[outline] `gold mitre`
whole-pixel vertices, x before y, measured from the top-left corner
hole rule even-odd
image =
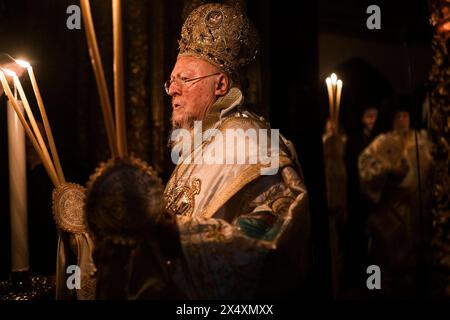
[[[196,56],[214,64],[235,79],[239,68],[243,67],[250,63],[256,56],[258,49],[258,35],[254,27],[244,14],[237,8],[227,5],[215,3],[203,5],[193,10],[186,20],[182,28],[181,37],[179,41],[179,56]]]

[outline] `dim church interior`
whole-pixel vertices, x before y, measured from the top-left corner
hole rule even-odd
[[[314,262],[309,285],[311,296],[326,298],[336,297],[330,245],[323,153],[321,139],[328,110],[324,78],[334,70],[342,70],[340,77],[353,73],[349,62],[355,62],[379,81],[374,83],[363,74],[360,79],[366,83],[365,92],[381,100],[394,92],[410,93],[425,82],[432,63],[431,34],[425,1],[386,1],[381,3],[382,30],[368,30],[366,25],[368,1],[337,1],[326,0],[302,2],[300,9],[290,10],[290,4],[273,1],[242,0],[237,2],[246,7],[249,16],[260,32],[261,47],[257,61],[247,72],[252,84],[247,89],[248,102],[271,121],[272,125],[293,141],[298,151],[310,197]],[[41,86],[45,89],[45,99],[63,165],[73,181],[84,185],[99,162],[108,158],[108,148],[83,31],[65,29],[67,16],[66,8],[74,3],[70,0],[26,1],[0,1],[0,52],[32,57],[39,72]],[[125,67],[129,80],[127,84],[127,124],[130,149],[157,169],[165,183],[173,168],[166,145],[170,114],[169,102],[162,89],[162,84],[169,74],[176,57],[177,40],[185,7],[200,2],[188,0],[165,1],[125,1]],[[50,186],[43,173],[29,172],[30,253],[37,255],[31,258],[31,269],[39,273],[54,273],[55,243],[56,234],[51,216]],[[0,109],[1,182],[0,220],[0,279],[7,279],[9,271],[8,177],[5,108]],[[112,65],[112,46],[111,27],[110,8],[106,2],[91,1],[102,54],[105,65]],[[365,97],[348,94],[352,87],[344,85],[348,101],[343,98],[342,121],[351,130],[356,121],[354,109],[344,106]],[[358,299],[360,292],[351,289],[342,296]],[[111,87],[112,71],[106,68],[106,75]],[[414,65],[414,75],[410,77],[408,60]],[[142,37],[136,37],[136,29]]]

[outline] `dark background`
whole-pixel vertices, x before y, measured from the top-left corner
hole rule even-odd
[[[270,120],[273,127],[294,142],[302,165],[311,203],[313,254],[313,270],[310,278],[311,296],[331,298],[331,286],[327,211],[324,180],[321,136],[327,113],[325,77],[334,71],[343,79],[342,120],[348,131],[355,130],[359,109],[367,101],[378,103],[393,93],[421,91],[431,64],[430,32],[428,24],[428,9],[425,1],[334,1],[330,0],[293,2],[289,1],[248,0],[240,1],[260,33],[261,47],[258,59],[247,72],[249,82],[248,103]],[[0,52],[6,52],[15,57],[24,57],[32,63],[43,97],[67,180],[84,185],[100,161],[108,160],[109,155],[96,87],[86,45],[84,30],[67,30],[66,25],[66,7],[79,2],[72,0],[0,0]],[[189,6],[200,2],[176,0],[164,1],[130,0],[124,2],[124,26],[129,25],[124,32],[126,61],[128,143],[130,150],[153,165],[165,182],[173,169],[166,144],[170,115],[169,101],[164,93],[162,84],[168,76],[176,58],[177,43],[183,15]],[[9,230],[8,179],[5,104],[2,98],[0,113],[0,278],[7,278],[9,267]],[[90,1],[104,66],[112,94],[112,46],[110,1]],[[56,248],[39,240],[52,223],[51,210],[51,193],[45,193],[38,198],[44,202],[39,210],[37,206],[29,208],[32,250],[50,258]],[[382,30],[368,30],[366,26],[366,7],[371,4],[378,4],[381,9]],[[26,75],[22,81],[31,101],[32,94]],[[31,261],[31,268],[39,271],[37,258]],[[48,184],[45,177],[41,179],[42,185]],[[34,188],[28,195],[33,198]],[[36,214],[38,210],[47,212]]]

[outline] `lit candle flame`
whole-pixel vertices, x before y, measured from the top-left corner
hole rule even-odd
[[[15,59],[15,62],[20,66],[24,68],[28,68],[30,65],[30,63],[24,60],[19,59]]]
[[[328,78],[327,76],[326,81],[327,88],[329,103],[330,117],[333,118],[334,114],[334,98],[332,84],[332,80],[329,76]]]
[[[11,77],[15,77],[16,75],[17,74],[13,71],[7,69],[3,69],[2,67],[2,71],[7,75]]]
[[[337,75],[334,73],[332,73],[331,76],[331,80],[333,84],[336,84],[337,79]]]

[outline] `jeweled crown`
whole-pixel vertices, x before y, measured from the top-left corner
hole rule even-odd
[[[222,4],[213,3],[203,5],[193,10],[186,20],[182,28],[181,37],[179,41],[179,56],[187,55],[200,57],[212,63],[220,68],[231,76],[235,77],[239,69],[245,66],[255,59],[258,49],[258,36],[255,28],[243,13],[237,8]]]

